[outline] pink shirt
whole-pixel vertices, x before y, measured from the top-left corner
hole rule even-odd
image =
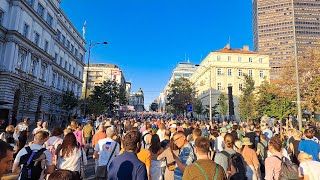
[[[282,158],[283,156],[281,152],[277,152],[271,156],[267,158],[266,157],[265,164],[265,180],[270,180],[279,179],[279,177],[281,169],[281,160],[280,160],[276,157],[273,156],[279,156],[277,157]]]
[[[75,133],[74,134],[77,140],[77,142],[81,145],[79,146],[83,146],[82,135],[82,131],[81,130],[77,130],[73,132]]]

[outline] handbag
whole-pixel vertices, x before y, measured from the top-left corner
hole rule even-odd
[[[107,167],[110,161],[112,156],[113,156],[114,153],[118,143],[116,142],[115,141],[115,145],[110,156],[108,161],[106,165],[102,166],[98,166],[96,172],[96,178],[107,178],[107,173],[106,175]]]

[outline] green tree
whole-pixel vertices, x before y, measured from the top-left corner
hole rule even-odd
[[[214,117],[219,114],[218,109],[219,104],[216,104],[212,106],[212,113],[211,117]],[[209,112],[210,108],[209,105],[206,105],[205,107],[204,114],[208,117],[209,117],[210,111]]]
[[[244,86],[242,90],[242,93],[240,97],[239,109],[240,113],[240,118],[242,119],[246,119],[255,118],[257,115],[257,113],[255,109],[255,97],[254,93],[255,87],[254,88],[255,83],[252,77],[248,75],[244,74]]]
[[[222,93],[221,93],[219,97],[218,103],[219,105],[219,109],[220,113],[223,117],[223,118],[227,115],[228,109],[229,108],[227,100],[228,100],[226,95]]]
[[[78,106],[79,99],[78,101],[78,99],[75,95],[73,91],[65,91],[62,95],[61,105],[61,109],[67,112],[67,113],[69,117],[70,120],[72,114],[73,113],[71,113],[74,108]]]
[[[150,106],[149,110],[150,109],[152,111],[157,111],[158,109],[158,104],[155,102],[153,102]]]
[[[126,105],[128,101],[126,94],[125,88],[124,87],[119,85],[117,82],[108,80],[109,81],[105,81],[99,86],[95,86],[91,92],[88,99],[90,99],[89,104],[88,106],[92,107],[91,111],[92,113],[107,112],[111,116],[113,116],[116,111],[118,110],[121,105]],[[94,108],[98,106],[102,108],[94,109]]]
[[[193,103],[195,99],[195,94],[196,92],[192,84],[188,79],[184,78],[178,78],[180,79],[176,79],[170,86],[170,88],[167,99],[167,105],[172,107],[174,110],[176,114],[183,114],[186,109],[188,104],[193,104]]]
[[[198,120],[203,113],[204,111],[204,109],[203,105],[200,99],[198,98],[196,98],[194,102],[194,110],[197,114],[198,116]]]

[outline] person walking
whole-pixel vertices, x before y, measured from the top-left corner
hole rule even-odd
[[[157,134],[153,134],[155,135],[152,135],[151,142],[149,149],[149,150],[151,154],[151,164],[150,171],[151,179],[154,180],[161,180],[163,175],[161,170],[161,161],[160,161],[157,159],[158,155],[162,153],[163,152],[163,148],[161,147],[160,140],[159,136]]]
[[[314,138],[315,131],[312,129],[307,129],[304,134],[305,139],[300,142],[299,145],[299,149],[298,147],[299,152],[304,152],[310,155],[312,155],[314,161],[320,161],[320,145],[312,140],[313,136]]]
[[[5,142],[1,140],[0,141],[0,180],[4,174],[5,173],[9,170],[10,170],[10,165],[14,159],[13,158],[13,148],[10,144]]]
[[[123,145],[125,150],[122,154],[115,158],[114,159],[109,166],[108,177],[109,180],[126,180],[131,179],[142,180],[146,180],[148,179],[147,172],[145,164],[140,161],[137,156],[137,154],[140,150],[141,146],[141,133],[137,131],[132,131],[127,133],[124,137],[123,141]]]
[[[248,178],[248,180],[257,180],[261,179],[260,175],[260,171],[259,169],[260,165],[256,152],[250,147],[253,145],[249,138],[245,137],[246,138],[243,138],[242,146],[243,146],[240,151],[241,151],[241,153],[244,158],[246,165],[247,172],[246,174]]]
[[[75,136],[73,133],[68,133],[64,138],[60,149],[57,150],[58,159],[57,168],[58,169],[62,169],[69,170],[75,173],[77,177],[81,178],[80,177],[81,171],[83,169],[80,169],[86,165],[87,165],[87,159],[84,151],[82,147],[79,145]]]
[[[280,174],[281,170],[281,167],[282,161],[278,158],[282,159],[283,155],[281,152],[282,146],[282,141],[277,137],[271,137],[268,143],[268,150],[272,155],[265,159],[265,180],[270,180],[279,179]]]
[[[319,168],[320,170],[320,162],[312,160],[313,159],[312,155],[307,154],[307,153],[302,152],[298,154],[298,159],[300,163],[299,168],[299,178],[306,180],[319,180],[320,178],[320,173]]]
[[[93,157],[98,160],[98,163],[96,169],[96,174],[95,174],[97,179],[101,179],[100,178],[104,179],[108,178],[106,172],[108,171],[110,163],[113,159],[119,155],[120,147],[120,145],[115,141],[111,138],[115,135],[115,131],[113,127],[109,127],[106,131],[107,137],[103,139],[100,139],[94,149],[94,153]]]
[[[197,157],[197,161],[186,167],[183,176],[183,180],[201,179],[210,180],[208,179],[219,180],[227,180],[226,176],[222,167],[211,160],[208,155],[209,152],[210,142],[207,138],[203,137],[197,137],[196,141],[195,139],[194,151]]]
[[[90,150],[90,145],[92,138],[94,134],[94,129],[92,125],[92,121],[90,119],[87,124],[87,125],[84,126],[82,130],[83,131],[82,133],[84,141],[87,146],[86,154],[88,157],[89,148]]]

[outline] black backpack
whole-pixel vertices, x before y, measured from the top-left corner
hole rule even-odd
[[[151,134],[149,132],[145,134],[142,136],[143,146],[143,148],[146,148],[147,146],[145,139],[146,136]]]
[[[41,165],[42,164],[41,161],[46,158],[44,151],[46,151],[45,147],[39,150],[31,150],[29,146],[25,147],[25,148],[27,152],[28,153],[22,156],[21,156],[19,165],[23,165],[20,175],[20,179],[27,180],[38,180],[40,177],[42,173],[43,169]]]
[[[237,153],[233,154],[229,154],[228,152],[224,151],[220,152],[228,158],[228,171],[231,171],[233,169],[235,170],[234,174],[228,179],[233,180],[247,180],[246,173],[246,168],[244,164],[244,162],[242,158],[241,154]],[[227,175],[227,172],[226,173]]]

